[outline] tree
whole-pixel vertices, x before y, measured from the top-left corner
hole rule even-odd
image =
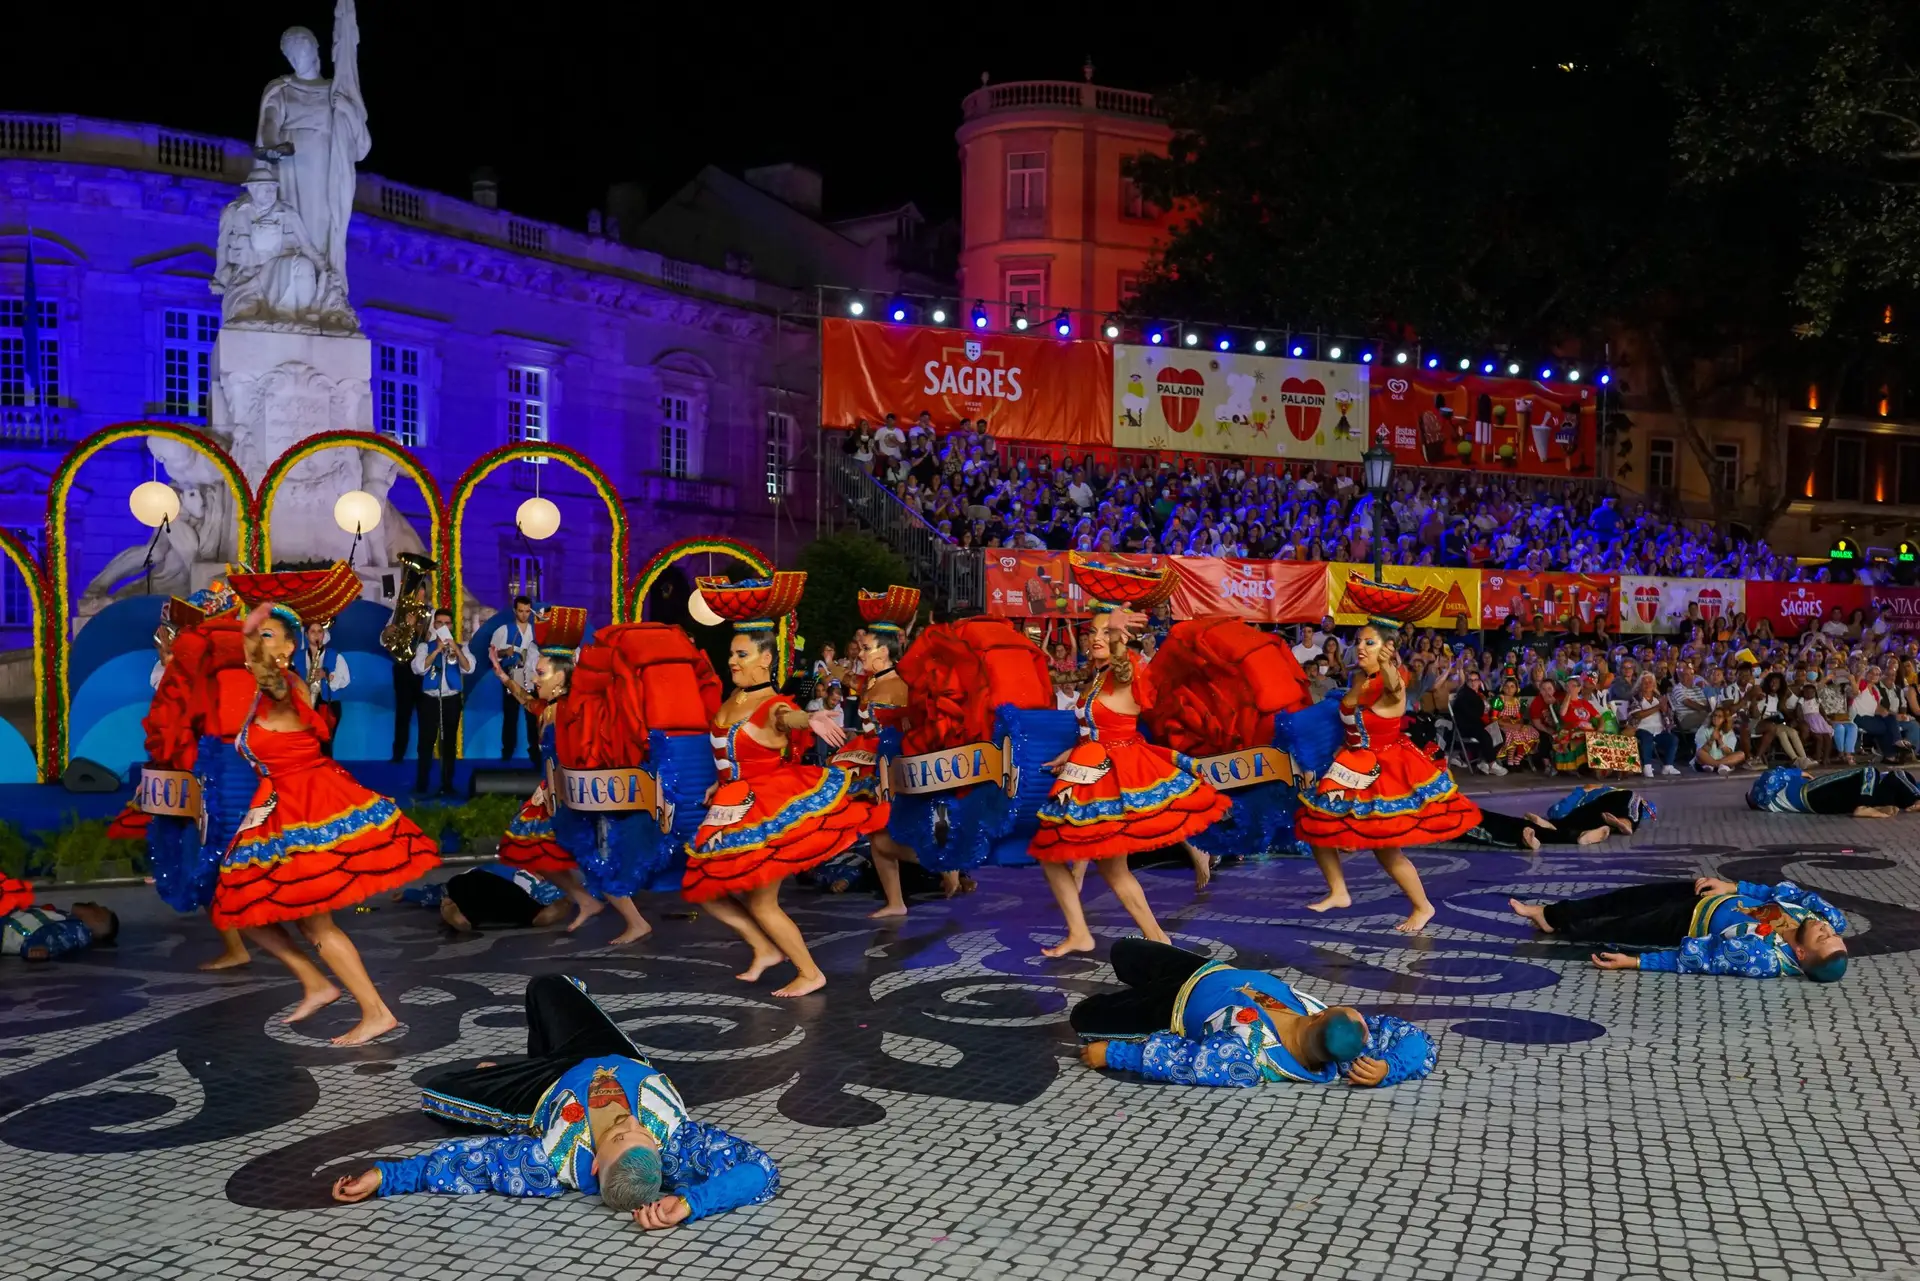
[[[809,663],[825,644],[844,647],[861,624],[857,603],[857,590],[884,591],[889,585],[911,583],[906,564],[879,540],[862,532],[845,530],[815,540],[801,551],[796,567],[808,573],[806,591],[798,611],[800,632],[806,643]]]

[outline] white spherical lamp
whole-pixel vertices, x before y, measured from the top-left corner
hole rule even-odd
[[[688,612],[691,619],[695,622],[705,626],[719,626],[725,621],[707,604],[701,591],[695,590],[688,599]]]
[[[560,513],[555,504],[543,497],[533,497],[524,501],[517,510],[516,521],[519,529],[527,538],[538,541],[550,538],[560,527]]]
[[[379,499],[362,490],[351,490],[340,495],[334,506],[334,518],[337,525],[342,531],[357,535],[369,532],[379,525],[382,517],[382,505]]]
[[[177,518],[180,511],[179,494],[169,486],[153,479],[134,487],[129,497],[129,506],[134,516],[146,527],[156,528]]]

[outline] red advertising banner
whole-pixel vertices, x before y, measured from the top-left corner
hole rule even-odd
[[[831,427],[852,427],[861,417],[876,425],[891,411],[903,427],[927,411],[942,432],[962,419],[987,420],[995,437],[1091,447],[1111,445],[1113,349],[1110,344],[826,318],[822,325],[822,423]]]
[[[1890,586],[1874,586],[1867,589],[1871,604],[1881,611],[1892,630],[1900,632],[1920,632],[1920,588],[1906,588]]]
[[[1842,620],[1850,618],[1854,610],[1867,608],[1873,593],[1880,590],[1852,584],[1764,582],[1749,581],[1746,588],[1746,607],[1750,626],[1767,619],[1776,636],[1793,636],[1809,629],[1817,629],[1835,608],[1842,611]],[[1914,627],[1920,627],[1920,618],[1915,618]]]
[[[1492,631],[1504,626],[1509,616],[1518,613],[1528,631],[1553,631],[1592,632],[1596,619],[1612,621],[1611,608],[1619,593],[1619,578],[1614,575],[1589,575],[1566,573],[1525,573],[1490,570],[1482,572],[1480,592],[1480,628]]]
[[[1171,606],[1176,619],[1228,615],[1259,623],[1319,622],[1327,613],[1326,567],[1319,563],[1233,560],[1209,557],[1178,557],[1174,561],[1180,579]]]
[[[1397,465],[1454,469],[1548,477],[1591,477],[1596,473],[1597,389],[1581,383],[1552,383],[1375,364],[1369,377],[1371,439],[1392,449]]]
[[[1066,617],[1083,612],[1078,591],[1070,583],[1069,557],[1066,552],[1001,549],[990,549],[986,554],[986,605],[989,613],[1013,617]]]

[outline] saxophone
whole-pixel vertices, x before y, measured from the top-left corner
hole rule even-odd
[[[431,582],[429,576],[438,566],[432,558],[412,553],[402,553],[398,558],[404,569],[402,585],[388,623],[380,632],[379,642],[395,661],[411,661],[416,647],[429,633],[433,613],[432,603],[417,594],[419,588]]]

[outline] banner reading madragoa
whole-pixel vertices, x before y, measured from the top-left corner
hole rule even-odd
[[[1321,459],[1359,462],[1368,440],[1369,401],[1366,366],[1186,348],[1118,344],[1113,349],[1113,443],[1116,448],[1230,454],[1250,458]]]

